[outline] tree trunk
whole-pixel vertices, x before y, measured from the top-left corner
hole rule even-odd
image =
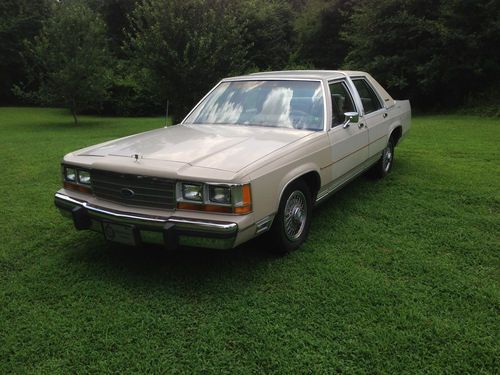
[[[78,121],[76,107],[74,104],[74,100],[73,102],[73,106],[71,106],[70,111],[71,109],[71,113],[73,117],[75,125],[78,125]]]

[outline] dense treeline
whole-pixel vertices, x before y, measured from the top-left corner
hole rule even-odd
[[[194,0],[1,0],[0,5],[0,104],[34,103],[68,106],[75,115],[85,110],[116,114],[161,114],[168,103],[171,112],[179,119],[221,77],[263,70],[301,69],[306,68],[329,69],[347,68],[370,71],[394,96],[412,99],[414,107],[424,110],[453,109],[464,105],[477,106],[498,113],[499,102],[496,98],[500,91],[500,0]]]

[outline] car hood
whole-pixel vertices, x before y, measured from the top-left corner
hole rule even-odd
[[[176,125],[123,138],[87,148],[75,154],[82,156],[114,156],[131,158],[137,156],[142,159],[146,159],[184,163],[194,166],[236,172],[271,153],[316,132],[311,131],[282,128],[275,128],[256,126],[230,125]]]

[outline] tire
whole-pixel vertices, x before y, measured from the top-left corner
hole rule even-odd
[[[382,154],[378,162],[373,166],[372,173],[375,178],[383,178],[389,173],[392,168],[394,159],[394,142],[392,138],[390,138],[387,145],[382,152]]]
[[[276,254],[283,255],[295,250],[301,246],[307,237],[310,227],[312,212],[312,199],[310,190],[307,184],[302,180],[293,181],[285,190],[280,201],[279,209],[269,233],[269,237],[271,244],[269,251]]]

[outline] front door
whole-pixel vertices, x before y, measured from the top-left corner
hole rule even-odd
[[[330,166],[333,185],[337,185],[342,183],[358,172],[363,168],[363,163],[368,159],[368,132],[361,116],[357,122],[352,122],[346,127],[344,126],[346,119],[343,113],[350,112],[360,112],[356,108],[351,94],[345,81],[334,81],[329,84],[331,97],[332,113],[332,128],[328,131],[331,147],[331,162]]]

